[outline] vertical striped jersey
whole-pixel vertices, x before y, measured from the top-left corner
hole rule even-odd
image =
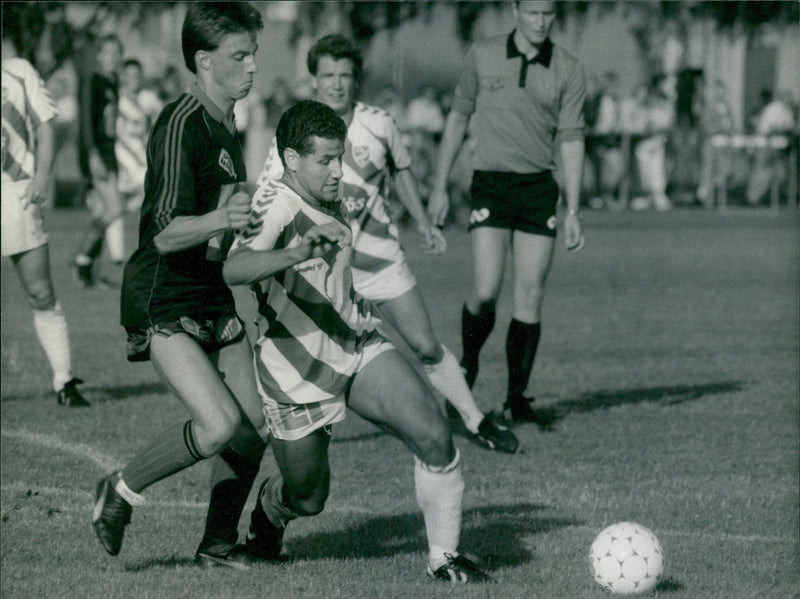
[[[405,259],[399,240],[399,230],[389,216],[384,195],[388,175],[410,166],[411,158],[391,115],[382,109],[359,102],[354,106],[354,115],[348,129],[343,160],[343,174],[340,194],[352,232],[354,249],[352,263],[354,283],[357,290],[361,288],[363,282],[389,266]],[[277,150],[277,144],[274,139],[267,160],[258,181],[259,187],[269,180],[281,177],[284,170]]]
[[[13,182],[33,178],[35,171],[35,131],[39,124],[53,119],[56,115],[55,106],[49,93],[38,73],[28,61],[16,57],[2,59],[2,182]]]
[[[350,267],[351,247],[336,247],[323,256],[305,260],[253,286],[259,313],[258,368],[260,380],[267,394],[276,401],[287,404],[305,404],[344,396],[365,347],[384,341],[377,328],[381,321],[372,313],[369,302],[354,292]],[[246,230],[237,235],[229,254],[230,258],[241,252],[289,249],[300,245],[303,236],[312,226],[337,222],[346,227],[346,222],[341,214],[311,204],[279,180],[272,180],[261,186],[253,197],[251,221]]]
[[[144,200],[142,205],[139,232],[139,245],[125,267],[121,303],[121,323],[126,327],[148,328],[154,324],[185,316],[203,318],[235,311],[232,294],[223,280],[220,250],[209,242],[168,254],[159,254],[152,239],[177,217],[198,217],[213,211],[230,196],[237,182],[246,181],[245,163],[232,121],[226,120],[219,108],[196,86],[163,109],[156,122],[148,140]]]

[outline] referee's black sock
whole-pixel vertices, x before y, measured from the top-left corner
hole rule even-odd
[[[509,375],[507,396],[510,401],[517,401],[522,398],[527,386],[532,370],[541,332],[541,323],[524,323],[513,318],[509,325],[506,343],[506,352]]]
[[[496,314],[494,300],[480,303],[478,314],[472,314],[465,304],[462,309],[462,338],[463,356],[460,364],[465,370],[465,378],[470,388],[473,386],[478,373],[478,360],[480,351],[494,327]]]

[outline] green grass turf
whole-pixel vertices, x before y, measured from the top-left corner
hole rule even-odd
[[[147,490],[148,505],[135,510],[121,554],[113,559],[101,551],[90,526],[94,484],[103,472],[121,463],[157,429],[184,416],[181,408],[159,383],[150,364],[127,364],[116,291],[77,289],[64,266],[87,219],[82,211],[58,210],[50,219],[52,262],[57,293],[69,319],[76,375],[86,379],[85,394],[94,406],[86,411],[57,408],[49,388],[50,374],[10,261],[2,262],[2,431],[0,553],[0,590],[3,598],[56,597],[492,597],[589,598],[606,596],[591,578],[587,555],[593,538],[605,525],[624,520],[638,521],[660,536],[667,567],[654,596],[674,598],[797,597],[800,586],[798,476],[798,221],[796,212],[732,211],[725,214],[688,210],[669,213],[586,213],[587,249],[569,256],[560,241],[546,294],[542,340],[530,388],[542,424],[515,427],[523,450],[515,457],[486,452],[458,435],[466,480],[462,549],[483,557],[499,584],[454,589],[425,579],[425,534],[413,495],[412,458],[401,444],[353,415],[335,429],[331,453],[333,480],[329,503],[321,516],[292,522],[285,541],[293,561],[248,572],[198,571],[190,563],[201,533],[207,495],[208,465],[203,463]],[[442,257],[427,257],[418,249],[419,237],[410,232],[404,242],[440,339],[458,355],[460,307],[469,285],[468,235],[458,229],[448,229],[449,251]],[[509,280],[498,308],[498,324],[484,349],[475,395],[484,410],[500,409],[505,383],[504,334],[511,312]],[[238,293],[246,314],[253,314],[246,294]],[[268,454],[261,475],[275,468]]]

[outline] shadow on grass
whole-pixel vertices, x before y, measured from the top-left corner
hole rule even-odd
[[[563,400],[552,405],[532,408],[536,418],[534,422],[542,431],[555,431],[555,425],[571,413],[582,413],[624,405],[648,402],[668,406],[693,401],[708,395],[737,392],[743,389],[743,383],[735,381],[692,385],[683,385],[615,390],[604,390],[584,394],[577,399]]]
[[[139,396],[154,394],[164,394],[169,392],[167,387],[159,382],[144,383],[109,386],[100,386],[82,385],[78,387],[84,397],[91,402],[115,401],[128,399]],[[53,393],[43,393],[39,391],[28,391],[30,392],[4,394],[1,402],[28,400],[38,400],[46,397],[47,401],[53,401]]]
[[[479,557],[489,569],[519,565],[531,561],[532,555],[523,537],[583,523],[575,519],[543,517],[540,513],[548,507],[527,503],[489,506],[464,510],[460,547],[462,551]],[[428,549],[423,517],[418,513],[369,518],[342,530],[319,533],[291,539],[287,544],[287,552],[292,560],[382,558],[400,554],[426,553]]]
[[[139,572],[148,570],[154,568],[173,568],[193,566],[194,562],[193,558],[176,556],[178,555],[174,555],[170,557],[154,558],[140,562],[126,565],[125,570],[129,572]]]
[[[657,592],[670,593],[679,591],[684,590],[684,585],[672,578],[666,578],[658,582],[654,589]]]

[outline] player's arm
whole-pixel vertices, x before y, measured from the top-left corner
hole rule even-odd
[[[223,278],[228,286],[241,285],[248,285],[268,278],[306,260],[326,254],[336,245],[344,247],[350,244],[351,238],[349,229],[341,223],[327,223],[312,227],[303,236],[299,244],[293,247],[265,250],[259,250],[247,245],[235,246],[231,251],[223,267]]]
[[[176,216],[154,238],[154,243],[159,252],[163,254],[171,253],[197,246],[222,233],[232,230],[244,228],[248,224],[250,213],[250,195],[245,191],[234,193],[223,206],[206,214],[199,216]]]
[[[36,203],[40,203],[45,200],[47,187],[50,179],[55,152],[55,138],[52,124],[50,120],[39,123],[35,131],[36,145],[36,154],[35,173],[32,182],[27,191],[27,201],[31,201]]]
[[[441,227],[444,223],[449,209],[449,199],[447,191],[447,185],[449,176],[466,134],[470,116],[455,110],[451,110],[447,117],[442,139],[440,143],[436,170],[432,189],[428,203],[428,211],[434,224]]]
[[[446,251],[446,242],[441,232],[433,225],[426,212],[421,201],[414,176],[408,168],[397,170],[394,176],[395,187],[400,200],[407,209],[417,224],[419,232],[426,238],[423,246],[428,253],[437,254]]]
[[[578,214],[585,156],[584,129],[585,82],[582,69],[578,67],[574,69],[565,83],[559,113],[559,127],[558,136],[563,168],[564,193],[567,206],[567,214],[564,220],[565,243],[568,249],[578,249],[582,242],[582,229]]]

